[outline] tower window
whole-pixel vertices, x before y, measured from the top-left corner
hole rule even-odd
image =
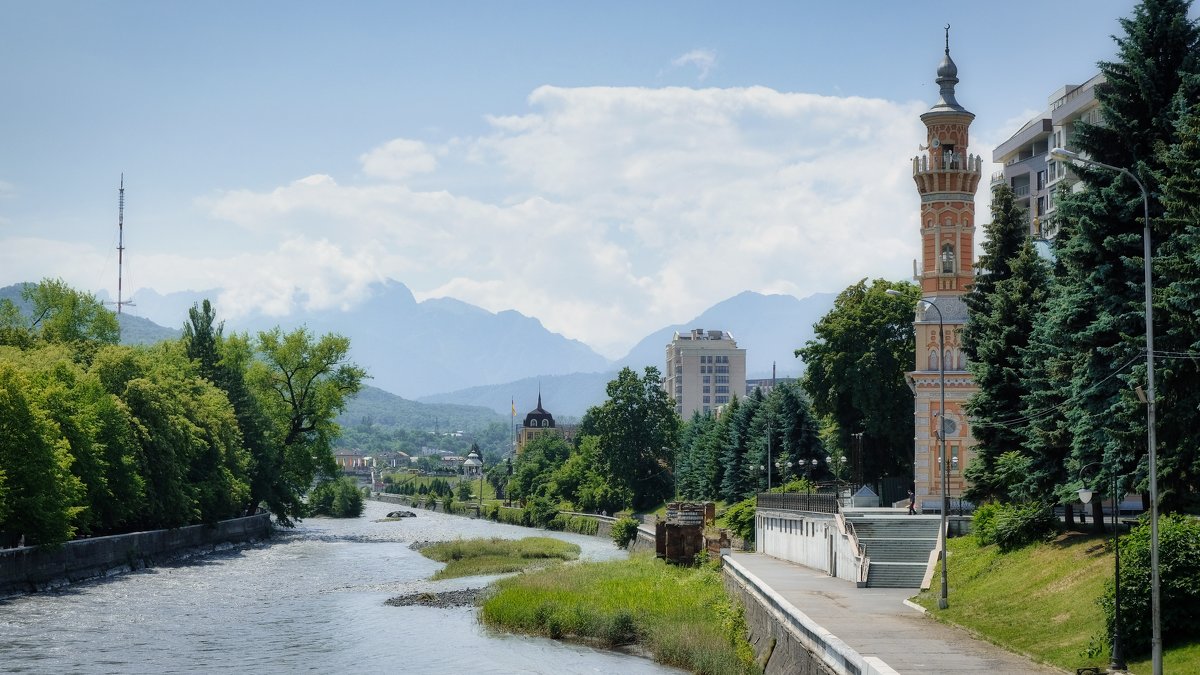
[[[941,252],[942,273],[953,273],[955,270],[955,261],[954,248],[952,244],[947,243],[943,245]]]

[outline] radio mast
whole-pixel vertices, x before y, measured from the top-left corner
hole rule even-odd
[[[134,306],[133,302],[123,300],[122,288],[123,276],[123,252],[125,249],[123,245],[123,215],[125,200],[123,181],[123,172],[121,176],[119,190],[119,205],[118,226],[119,234],[117,252],[118,250],[118,297],[116,302],[117,314],[121,315],[123,306]]]

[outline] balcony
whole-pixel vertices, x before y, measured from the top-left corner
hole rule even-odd
[[[1012,188],[1014,195],[1014,197],[1019,199],[1024,198],[1028,198],[1030,195],[1030,189],[1029,185],[1023,185],[1021,186],[1015,186]]]

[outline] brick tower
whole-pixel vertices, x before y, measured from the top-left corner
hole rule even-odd
[[[920,283],[924,300],[938,309],[918,303],[914,324],[916,336],[916,360],[913,371],[906,374],[915,396],[914,490],[920,504],[940,508],[941,482],[941,445],[937,435],[941,408],[941,366],[944,362],[946,411],[946,451],[950,461],[948,491],[953,499],[963,494],[962,472],[971,457],[972,438],[962,406],[976,390],[961,348],[961,330],[967,319],[967,310],[961,296],[969,291],[973,278],[974,196],[981,178],[981,157],[968,154],[968,130],[975,116],[956,101],[957,68],[950,56],[947,27],[945,54],[936,72],[941,97],[921,118],[928,131],[922,154],[912,160],[914,180],[921,199],[921,219],[922,261],[914,263],[914,279]],[[937,309],[941,314],[945,331],[944,350],[939,349]]]

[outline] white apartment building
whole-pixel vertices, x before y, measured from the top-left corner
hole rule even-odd
[[[1060,182],[1067,177],[1067,166],[1048,157],[1048,152],[1057,147],[1070,148],[1076,122],[1082,120],[1092,123],[1100,122],[1100,108],[1093,88],[1106,80],[1099,74],[1081,85],[1065,85],[1049,97],[1047,110],[1029,122],[993,151],[993,161],[1004,165],[1003,170],[992,175],[992,186],[1005,182],[1013,189],[1017,203],[1028,210],[1031,234],[1036,238],[1051,239],[1058,232],[1053,223],[1054,203],[1054,191]]]
[[[746,389],[746,349],[738,348],[732,334],[721,330],[694,329],[685,334],[675,333],[672,341],[666,348],[666,366],[664,384],[667,394],[674,400],[676,412],[685,420],[690,419],[695,412],[706,413],[730,402],[735,395],[741,395]]]

